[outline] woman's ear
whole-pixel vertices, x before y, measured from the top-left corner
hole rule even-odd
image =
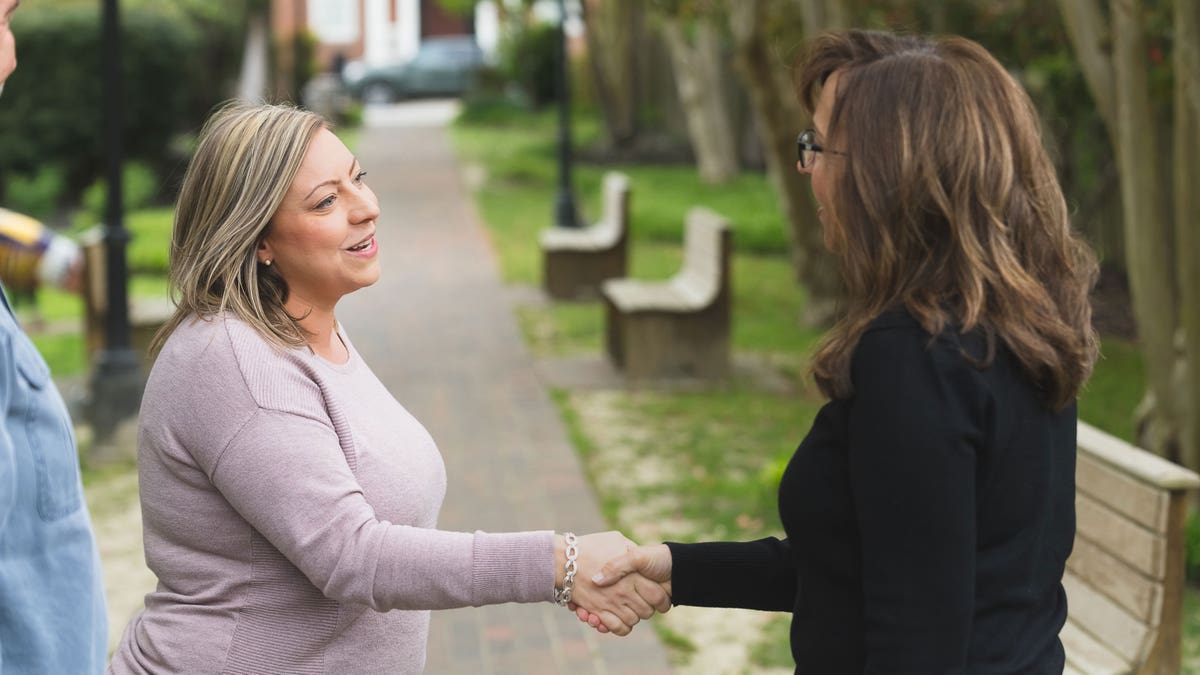
[[[256,256],[259,263],[264,265],[269,266],[273,263],[274,258],[269,241],[265,238],[259,242],[256,251]]]

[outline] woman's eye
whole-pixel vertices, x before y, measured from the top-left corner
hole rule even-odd
[[[354,182],[357,183],[361,183],[367,174],[367,171],[363,170],[355,175]]]
[[[322,209],[330,207],[333,203],[335,199],[335,195],[330,195],[317,204],[317,209]]]

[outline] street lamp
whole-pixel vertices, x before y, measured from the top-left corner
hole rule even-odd
[[[137,414],[143,386],[138,357],[131,346],[126,273],[126,245],[130,237],[123,224],[122,183],[122,88],[119,0],[103,0],[103,114],[106,145],[107,203],[102,235],[105,257],[107,308],[105,315],[105,345],[97,355],[91,381],[88,415],[97,439],[102,442],[108,439],[122,419]]]
[[[567,64],[566,29],[566,9],[565,0],[558,0],[559,13],[558,42],[556,65],[556,90],[559,112],[558,173],[559,179],[555,207],[555,224],[560,227],[577,228],[581,226],[574,198],[571,178],[572,148],[570,121],[570,93]]]

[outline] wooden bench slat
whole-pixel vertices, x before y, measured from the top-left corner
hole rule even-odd
[[[630,181],[627,175],[614,171],[608,171],[604,177],[602,191],[601,221],[623,226],[627,218],[628,203],[630,190]]]
[[[1165,572],[1165,539],[1082,492],[1076,492],[1077,537],[1084,537],[1154,579],[1162,579]]]
[[[1150,484],[1160,488],[1170,490],[1193,489],[1200,488],[1200,477],[1195,473],[1105,433],[1083,422],[1078,422],[1077,443],[1080,451],[1090,454],[1105,462]]]
[[[651,310],[677,311],[681,312],[693,309],[695,303],[690,295],[682,293],[672,283],[650,282],[628,279],[616,279],[607,281],[602,284],[603,293],[610,298],[621,311],[628,312]]]
[[[679,312],[699,311],[711,303],[721,291],[723,280],[723,236],[729,224],[717,214],[699,206],[689,211],[686,224],[684,262],[680,272],[666,282],[625,279],[612,279],[602,283],[602,292],[623,312],[661,310]]]
[[[1059,635],[1065,649],[1068,666],[1088,675],[1127,675],[1133,671],[1132,667],[1094,638],[1081,629],[1069,618]]]
[[[589,227],[580,229],[552,228],[543,230],[540,235],[540,243],[543,249],[552,251],[563,250],[590,251],[602,251],[611,247],[617,242],[621,233],[618,227],[602,221]]]
[[[1065,673],[1087,674],[1130,673],[1165,675],[1179,672],[1184,545],[1187,490],[1200,486],[1200,476],[1079,422],[1077,439],[1076,502],[1077,538],[1062,581],[1068,599],[1068,619],[1060,635],[1068,658]]]
[[[1085,451],[1078,454],[1076,483],[1078,489],[1126,515],[1160,534],[1166,530],[1168,494],[1161,489],[1133,477],[1094,455]]]
[[[1140,663],[1144,661],[1152,645],[1154,636],[1152,628],[1131,615],[1106,596],[1080,580],[1070,571],[1064,574],[1062,583],[1067,594],[1071,620],[1128,663]]]
[[[601,217],[591,225],[581,228],[550,227],[541,231],[539,237],[542,259],[543,286],[548,296],[557,300],[584,300],[596,297],[604,280],[624,277],[627,270],[628,246],[628,219],[631,194],[628,177],[618,172],[606,172],[601,197]]]
[[[602,207],[601,217],[592,225],[577,229],[554,227],[543,230],[540,234],[540,242],[544,250],[556,250],[601,251],[615,246],[623,235],[627,225],[629,190],[629,180],[625,175],[618,172],[607,172],[603,182]]]
[[[731,296],[730,285],[730,261],[732,254],[732,233],[730,225],[722,216],[702,207],[695,207],[686,214],[683,248],[684,259],[677,273],[667,281],[638,281],[610,278],[599,287],[605,306],[605,348],[613,364],[631,381],[670,378],[718,379],[727,377],[730,369]]]
[[[709,285],[715,287],[719,286],[722,266],[722,232],[728,228],[728,224],[718,215],[707,209],[698,206],[688,212],[685,223],[685,253],[681,275],[693,277],[698,280],[708,280]]]
[[[1163,595],[1163,584],[1144,575],[1085,538],[1077,537],[1066,567],[1082,581],[1092,587],[1100,590],[1127,611],[1149,625],[1157,627],[1162,609]]]

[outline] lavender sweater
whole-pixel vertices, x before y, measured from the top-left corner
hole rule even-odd
[[[431,609],[551,600],[554,578],[552,533],[474,534],[433,530],[446,487],[445,468],[432,438],[375,377],[343,333],[351,357],[345,365],[334,365],[305,350],[282,351],[270,345],[251,327],[231,317],[185,322],[168,340],[149,376],[140,417],[138,466],[147,563],[160,581],[126,629],[109,668],[111,673],[417,673],[422,671]]]

